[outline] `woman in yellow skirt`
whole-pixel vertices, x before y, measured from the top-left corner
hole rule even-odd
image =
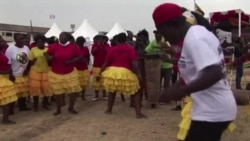
[[[0,40],[0,107],[2,107],[2,111],[3,116],[2,121],[3,124],[13,124],[16,122],[9,120],[10,110],[11,103],[15,102],[17,100],[16,91],[13,82],[10,81],[14,81],[14,78],[9,75],[11,69],[8,63],[8,59],[5,55],[3,49],[4,46],[3,46],[5,42],[1,37]]]
[[[27,67],[29,62],[28,55],[30,51],[28,47],[24,45],[25,36],[23,34],[17,33],[15,34],[14,35],[15,45],[9,46],[5,53],[6,57],[8,57],[9,61],[9,63],[11,66],[11,76],[14,77],[15,77],[15,82],[14,84],[17,91],[18,101],[18,106],[20,111],[25,111],[30,110],[27,105],[26,100],[29,94],[28,85],[28,79],[27,77],[28,71]],[[14,112],[14,104],[12,104],[11,109],[11,114],[15,113]]]
[[[106,94],[106,92],[103,87],[101,83],[97,81],[96,82],[96,77],[97,77],[101,70],[101,68],[104,63],[108,48],[109,47],[104,44],[104,37],[106,37],[102,35],[98,35],[94,37],[94,43],[91,50],[91,54],[92,54],[94,58],[93,67],[92,72],[93,70],[93,82],[92,87],[94,88],[95,92],[95,97],[91,100],[95,101],[99,99],[99,92],[102,91],[103,93],[103,98],[101,98],[105,100],[107,99]]]
[[[41,35],[37,35],[35,38],[36,47],[32,48],[30,54],[29,53],[30,66],[31,68],[29,74],[29,91],[31,96],[33,96],[33,100],[34,104],[33,107],[35,112],[39,111],[38,110],[39,96],[43,97],[43,103],[42,101],[43,107],[44,109],[48,110],[48,97],[52,95],[48,82],[48,76],[49,68],[48,63],[45,56],[44,57],[44,52],[46,52],[48,48],[44,45],[46,40],[45,36]]]
[[[90,54],[88,48],[84,46],[84,44],[86,41],[84,37],[79,37],[76,39],[76,43],[81,50],[81,51],[83,55],[83,57],[81,61],[77,62],[76,67],[78,71],[78,73],[80,84],[82,88],[82,92],[81,96],[82,100],[86,100],[85,96],[85,92],[86,88],[90,85],[89,84],[90,73],[88,69],[88,65],[90,60]]]
[[[51,70],[48,75],[49,77],[49,83],[52,92],[55,96],[56,101],[57,105],[57,109],[55,113],[54,114],[55,116],[61,114],[61,108],[63,105],[63,100],[64,94],[69,94],[69,99],[70,99],[68,111],[73,114],[78,114],[78,113],[74,108],[75,102],[78,95],[82,90],[80,86],[80,84],[77,72],[74,68],[75,68],[75,63],[80,60],[82,59],[82,54],[80,49],[75,44],[70,42],[70,36],[67,32],[62,32],[59,37],[59,43],[56,43],[48,47],[48,51],[45,54],[46,58],[50,61],[51,61]]]
[[[135,49],[127,44],[126,43],[127,37],[125,33],[120,33],[117,38],[119,45],[110,49],[109,50],[104,64],[99,75],[105,89],[109,94],[108,101],[108,107],[106,111],[107,114],[111,114],[116,95],[116,93],[122,93],[123,95],[132,96],[132,99],[135,99],[135,103],[136,117],[139,118],[145,118],[146,116],[141,113],[140,96],[138,92],[140,88],[139,84],[138,73],[138,68],[136,58],[136,53]]]

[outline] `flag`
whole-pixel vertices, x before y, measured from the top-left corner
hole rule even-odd
[[[205,15],[204,11],[200,8],[196,2],[195,3],[195,12],[196,12],[202,15],[203,17]]]

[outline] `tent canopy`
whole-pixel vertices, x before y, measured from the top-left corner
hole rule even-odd
[[[116,22],[112,28],[107,34],[106,36],[110,39],[114,38],[112,37],[120,33],[126,33],[127,35],[127,33],[124,29],[120,24]]]
[[[76,38],[80,36],[83,36],[84,38],[88,38],[92,41],[94,37],[95,36],[99,33],[98,32],[88,21],[88,20],[85,19],[76,31],[72,34],[74,38]]]
[[[58,24],[54,23],[53,24],[50,29],[49,29],[45,35],[48,39],[49,38],[53,36],[57,37],[58,39],[59,37],[59,36],[62,31],[57,25]]]
[[[249,22],[250,16],[250,15],[244,13],[242,10],[238,9],[237,10],[233,10],[218,12],[214,12],[210,13],[210,23],[213,25],[215,25],[221,22],[230,21],[232,20],[230,19],[238,19],[239,17],[239,12],[241,15],[241,21]]]

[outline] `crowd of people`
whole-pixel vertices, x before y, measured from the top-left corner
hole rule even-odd
[[[149,37],[149,33],[145,30],[140,31],[135,37],[131,31],[116,35],[110,40],[104,35],[98,35],[94,37],[93,42],[90,52],[86,46],[84,37],[79,37],[75,40],[68,32],[61,32],[58,41],[53,38],[47,39],[42,35],[35,35],[35,42],[30,44],[27,35],[16,33],[14,36],[15,44],[10,46],[0,37],[0,105],[3,110],[3,118],[2,123],[7,124],[11,124],[16,123],[9,119],[9,115],[13,115],[16,101],[20,111],[26,111],[31,109],[27,106],[27,102],[33,97],[33,109],[36,113],[39,108],[39,100],[42,96],[42,107],[49,110],[50,100],[55,100],[56,106],[55,116],[61,114],[61,107],[65,105],[65,96],[69,95],[69,104],[68,111],[73,114],[78,113],[75,107],[76,98],[80,96],[85,101],[85,92],[89,85],[90,79],[89,67],[90,55],[94,58],[92,69],[93,73],[93,82],[92,86],[95,92],[92,100],[96,101],[100,99],[108,100],[106,114],[111,114],[117,93],[121,94],[121,100],[124,102],[126,97],[130,97],[130,106],[135,108],[136,118],[144,118],[148,117],[141,112],[142,100],[144,97],[147,101],[147,93],[144,54],[159,54],[161,61],[161,82],[162,94],[158,102],[165,103],[173,100],[177,102],[173,110],[180,110],[183,108],[181,102],[185,97],[185,106],[182,113],[183,120],[180,125],[180,131],[178,135],[178,139],[188,141],[219,141],[224,130],[228,128],[232,123],[236,116],[236,104],[231,90],[226,78],[223,51],[218,40],[215,35],[211,32],[211,28],[208,22],[203,16],[174,4],[166,3],[159,6],[154,10],[153,14],[156,30],[154,31],[155,39],[150,42]],[[135,42],[132,38],[136,37]]]

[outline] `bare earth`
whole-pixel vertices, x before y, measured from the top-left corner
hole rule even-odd
[[[89,90],[86,94],[90,95],[87,97],[88,101],[82,101],[78,98],[77,109],[80,112],[79,115],[72,115],[67,112],[67,106],[64,107],[62,115],[55,117],[52,115],[54,110],[46,112],[42,110],[37,113],[31,112],[17,112],[12,118],[18,123],[15,125],[10,125],[8,126],[0,124],[0,141],[176,141],[176,134],[178,131],[178,124],[180,120],[180,112],[174,112],[169,110],[175,105],[163,105],[156,109],[149,109],[144,107],[143,112],[149,117],[146,119],[136,119],[135,116],[134,109],[129,108],[129,102],[121,102],[119,95],[114,107],[114,111],[112,115],[103,114],[106,108],[106,101],[102,101],[92,102],[91,100],[93,92]],[[223,141],[250,141],[250,116],[247,116],[246,112],[247,106],[239,106],[238,115],[236,122],[237,128],[233,133],[226,132],[223,137]]]

